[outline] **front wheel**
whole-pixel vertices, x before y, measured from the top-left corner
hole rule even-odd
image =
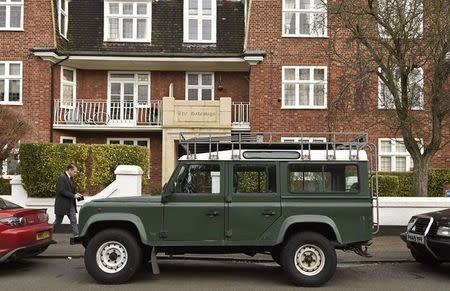
[[[142,261],[142,249],[133,235],[127,231],[120,229],[105,229],[93,237],[89,242],[86,249],[84,258],[85,266],[89,274],[98,282],[104,284],[121,284],[127,282],[140,268]]]
[[[319,233],[309,232],[302,232],[291,237],[286,244],[281,253],[281,265],[291,281],[298,286],[305,286],[310,287],[322,285],[331,279],[335,272],[337,263],[336,252],[328,239]]]

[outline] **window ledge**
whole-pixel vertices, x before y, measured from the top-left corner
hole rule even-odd
[[[18,29],[12,28],[0,28],[0,32],[24,32],[24,29],[22,28],[16,28]]]
[[[284,110],[326,110],[329,109],[325,106],[319,107],[309,107],[305,106],[297,107],[290,107],[282,106],[281,109]]]
[[[0,102],[0,105],[4,105],[17,106],[21,106],[24,104],[21,102]]]
[[[282,38],[312,38],[323,39],[327,39],[330,37],[327,35],[323,36],[309,35],[292,35],[282,34]]]

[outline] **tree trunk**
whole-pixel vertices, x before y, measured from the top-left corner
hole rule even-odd
[[[429,196],[428,195],[428,162],[426,157],[422,157],[419,161],[414,161],[413,178],[413,186],[414,196],[425,197]]]

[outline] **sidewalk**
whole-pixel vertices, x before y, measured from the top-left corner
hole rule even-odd
[[[377,262],[399,262],[412,261],[413,259],[405,244],[400,238],[399,236],[375,236],[372,246],[369,249],[369,253],[373,257],[367,258],[359,256],[352,252],[337,251],[338,259],[339,263]],[[84,253],[84,248],[80,245],[70,245],[69,242],[70,234],[60,233],[54,234],[54,238],[58,243],[49,247],[48,250],[41,254],[40,257],[51,258],[65,258],[69,257],[76,258],[83,257]],[[228,254],[206,255],[190,255],[181,256],[177,255],[172,258],[187,259],[223,260],[233,260],[256,261],[264,262],[273,261],[269,255],[256,255],[253,257],[241,254]],[[158,255],[158,258],[163,259],[169,258],[168,256],[162,255]]]

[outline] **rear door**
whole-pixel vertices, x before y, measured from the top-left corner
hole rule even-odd
[[[279,184],[279,175],[277,167],[277,162],[245,162],[241,163],[229,163],[228,168],[229,185],[226,199],[228,216],[226,227],[226,234],[228,239],[234,244],[254,244],[254,241],[260,239],[263,234],[281,215],[281,202]]]

